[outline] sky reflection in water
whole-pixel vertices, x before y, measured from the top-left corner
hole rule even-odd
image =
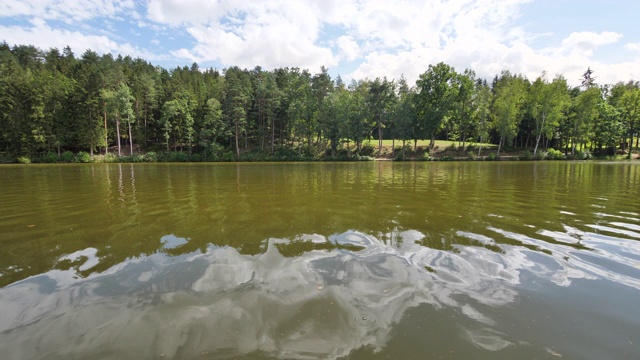
[[[495,351],[511,346],[529,346],[523,339],[515,339],[495,328],[496,320],[481,311],[474,304],[498,307],[510,304],[518,298],[523,270],[561,286],[569,286],[574,279],[605,278],[640,290],[640,276],[636,261],[640,253],[639,243],[626,241],[623,251],[608,252],[607,244],[615,238],[566,227],[566,232],[539,231],[540,236],[552,238],[555,243],[493,228],[486,230],[535,248],[499,244],[490,236],[459,231],[456,235],[477,241],[480,246],[460,246],[451,251],[432,249],[419,244],[425,235],[414,230],[385,234],[386,242],[355,230],[326,237],[316,234],[298,236],[296,240],[272,239],[266,241],[264,254],[244,255],[231,247],[209,246],[205,253],[195,252],[171,256],[167,252],[179,250],[189,240],[168,234],[160,240],[163,247],[156,254],[130,259],[84,279],[76,273],[91,268],[100,262],[93,247],[62,257],[74,265],[68,270],[53,270],[0,289],[2,351],[11,358],[68,358],[80,355],[88,357],[114,356],[124,358],[190,358],[210,354],[222,358],[259,352],[278,358],[338,358],[364,346],[379,350],[385,346],[394,328],[408,309],[425,303],[435,308],[453,308],[477,325],[460,329],[460,336],[480,349]],[[307,251],[300,256],[283,256],[279,251],[300,241],[361,246],[361,251],[340,249]],[[633,224],[610,223],[630,236],[638,235]],[[606,260],[626,267],[617,273]],[[588,250],[572,247],[577,241]]]

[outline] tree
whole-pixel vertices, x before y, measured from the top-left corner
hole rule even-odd
[[[579,144],[583,146],[585,141],[589,138],[598,115],[598,106],[603,100],[600,89],[597,87],[590,87],[578,95],[574,100],[572,108],[571,150],[571,154],[575,156],[576,145]]]
[[[402,141],[402,158],[404,161],[405,153],[406,141],[414,138],[414,133],[417,117],[414,98],[416,95],[408,86],[404,77],[400,78],[398,90],[398,99],[395,105],[394,113],[393,132],[394,140],[396,137]]]
[[[225,123],[221,104],[215,97],[207,100],[204,120],[201,128],[198,134],[198,144],[203,147],[205,151],[205,158],[207,153],[213,144],[217,142],[219,138],[222,138],[229,135],[229,129],[226,123]]]
[[[534,81],[529,92],[529,102],[531,115],[535,121],[535,127],[536,143],[534,149],[533,156],[536,156],[537,151],[541,137],[544,135],[548,138],[553,135],[553,131],[559,124],[560,119],[564,116],[564,112],[570,103],[570,98],[567,90],[568,88],[566,81],[562,76],[557,76],[552,83],[548,82],[544,73]]]
[[[240,148],[239,144],[241,132],[244,132],[247,121],[247,108],[249,104],[251,87],[241,70],[235,66],[226,70],[225,75],[227,81],[226,94],[226,111],[228,119],[234,130],[235,140],[236,156],[240,157]]]
[[[463,74],[456,74],[453,80],[453,84],[457,95],[454,104],[452,114],[453,131],[457,134],[458,140],[462,142],[462,146],[465,147],[467,137],[473,130],[475,123],[474,114],[476,110],[476,96],[474,83],[475,81],[475,73],[471,70],[466,69]]]
[[[476,89],[475,91],[476,95],[475,104],[474,120],[476,124],[476,135],[479,139],[479,142],[482,144],[483,140],[488,138],[488,132],[491,124],[490,120],[491,114],[492,92],[485,80],[478,79],[475,85]],[[480,157],[482,145],[479,145],[478,148],[478,157]]]
[[[430,65],[427,71],[420,76],[416,83],[417,93],[415,105],[420,125],[419,130],[422,136],[426,135],[430,137],[430,146],[431,150],[435,144],[435,134],[440,129],[444,122],[446,117],[452,109],[457,95],[457,90],[453,85],[453,80],[456,74],[454,68],[441,62],[434,66]]]
[[[121,120],[124,119],[127,121],[130,147],[130,155],[133,155],[133,144],[131,128],[131,124],[135,119],[135,115],[133,109],[133,105],[134,99],[128,86],[124,83],[120,83],[116,90],[102,90],[101,94],[106,107],[106,113],[111,115],[116,124],[116,137],[118,149],[118,156],[121,156],[121,135],[120,128]]]
[[[382,150],[383,136],[383,130],[385,127],[385,119],[391,112],[396,99],[395,98],[395,83],[386,79],[386,77],[383,79],[377,78],[369,84],[369,87],[367,96],[368,108],[372,117],[372,123],[376,125],[379,143],[378,150],[378,154],[380,154]]]
[[[186,144],[191,154],[194,137],[194,124],[193,113],[194,105],[192,93],[182,90],[175,94],[173,99],[164,103],[162,110],[162,114],[161,121],[163,126],[165,143],[167,150],[169,149],[169,141],[172,135],[173,135],[175,149],[178,145],[182,151],[184,143]]]
[[[521,107],[525,94],[525,81],[520,77],[511,75],[508,71],[505,71],[496,86],[496,91],[495,100],[493,105],[494,125],[499,135],[500,139],[497,154],[499,155],[501,149],[504,143],[511,140],[515,137],[519,122],[519,116],[521,111]]]
[[[640,120],[640,88],[634,88],[626,91],[621,97],[619,107],[621,116],[626,128],[629,140],[629,148],[628,157],[630,160],[632,156],[632,152],[631,150],[633,146],[634,134],[638,132]]]

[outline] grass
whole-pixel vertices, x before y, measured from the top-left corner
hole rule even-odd
[[[460,145],[457,141],[443,140],[435,140],[435,146],[441,148],[445,148],[449,147],[453,144],[456,148]],[[483,149],[497,148],[497,145],[488,143],[484,143],[466,142],[464,146],[471,146],[476,147],[480,144]],[[378,139],[372,139],[363,141],[363,145],[368,145],[377,148],[378,146]],[[430,140],[418,140],[417,145],[419,147],[428,147],[430,143]],[[387,139],[383,140],[383,147],[390,149],[394,141]],[[402,146],[402,141],[400,140],[395,140],[395,146]],[[413,147],[415,141],[409,140],[405,143]]]

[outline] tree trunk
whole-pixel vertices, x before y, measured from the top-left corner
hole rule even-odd
[[[543,112],[542,118],[543,116],[542,124],[539,130],[538,131],[535,148],[534,149],[533,157],[535,158],[539,144],[540,139],[542,134],[542,129],[544,129],[544,125],[546,118],[545,114]]]
[[[501,136],[500,139],[499,146],[497,151],[496,156],[499,156],[500,150],[501,152],[501,147],[503,142],[504,136]]]
[[[478,159],[480,158],[481,154],[482,141],[483,139],[481,135],[480,140],[480,141],[478,145]]]
[[[633,135],[633,131],[630,131],[629,149],[628,150],[628,159],[632,159],[632,154],[633,142],[634,138]]]
[[[129,138],[130,152],[130,156],[134,155],[133,154],[133,149],[132,132],[130,119],[128,116],[128,122]]]
[[[271,154],[275,153],[274,152],[275,134],[275,128],[273,118],[273,114],[271,117]]]
[[[116,118],[117,137],[118,155],[120,158],[121,154],[121,148],[120,129],[120,122],[119,118]]]
[[[432,150],[434,148],[435,144],[435,129],[431,134],[430,144],[429,145],[429,149]]]
[[[235,123],[235,138],[236,152],[236,156],[239,157],[239,130],[237,120]]]
[[[109,154],[108,153],[108,141],[107,122],[107,117],[106,106],[106,102],[103,102],[104,114],[104,125],[105,135],[104,133],[105,139],[105,155]]]
[[[380,119],[378,122],[378,136],[379,144],[378,155],[381,155],[382,151],[383,136],[382,132],[381,121]]]

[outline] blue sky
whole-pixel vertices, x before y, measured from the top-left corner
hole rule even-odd
[[[460,71],[470,67],[481,77],[491,78],[502,70],[521,73],[533,80],[544,71],[549,75],[563,74],[571,84],[577,84],[586,67],[594,68],[598,83],[640,80],[640,28],[635,23],[640,12],[640,2],[633,0],[434,0],[413,1],[309,0],[216,1],[194,0],[20,0],[0,0],[0,39],[11,44],[32,44],[42,49],[69,45],[78,57],[88,48],[100,53],[120,54],[143,58],[155,64],[170,68],[198,63],[201,68],[223,68],[236,65],[247,69],[260,65],[264,70],[287,66],[305,68],[316,74],[322,65],[328,67],[333,77],[340,75],[346,80],[385,76],[396,79],[403,75],[412,83],[431,64],[446,62]]]

